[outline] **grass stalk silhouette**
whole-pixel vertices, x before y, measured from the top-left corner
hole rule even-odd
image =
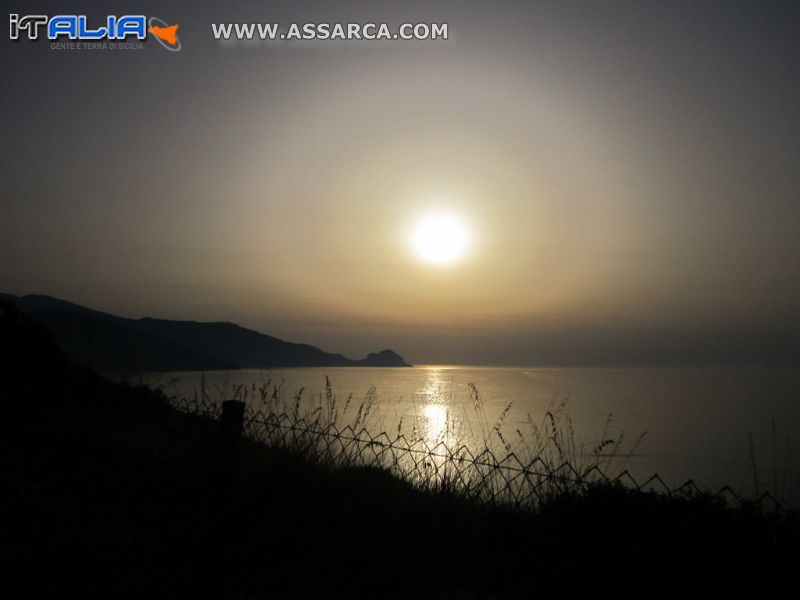
[[[290,395],[284,379],[267,374],[262,381],[248,385],[217,386],[214,390],[218,399],[233,398],[248,403],[248,431],[251,437],[266,444],[301,452],[306,458],[335,467],[364,466],[385,469],[419,487],[493,502],[534,505],[546,499],[572,492],[580,492],[593,483],[605,482],[623,472],[629,458],[636,453],[646,434],[638,435],[629,452],[619,453],[625,442],[624,431],[611,438],[612,416],[608,417],[600,440],[587,451],[585,444],[578,444],[572,420],[566,409],[568,398],[551,402],[539,421],[529,414],[524,425],[516,428],[508,421],[514,402],[508,403],[493,422],[489,420],[486,406],[475,384],[467,385],[468,399],[458,412],[451,401],[443,405],[426,405],[433,417],[412,400],[411,410],[394,416],[396,425],[387,428],[387,414],[378,399],[377,389],[371,385],[358,402],[350,392],[343,403],[339,401],[329,377],[325,376],[322,390],[314,395],[302,387]],[[207,401],[210,397],[205,377],[194,397]]]

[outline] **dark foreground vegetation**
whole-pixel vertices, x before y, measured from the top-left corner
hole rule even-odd
[[[552,500],[535,513],[482,506],[444,492],[419,491],[384,472],[373,469],[330,470],[289,451],[244,443],[231,469],[224,469],[218,450],[218,422],[172,411],[162,393],[115,383],[67,363],[43,327],[20,315],[10,303],[0,306],[0,373],[2,377],[0,559],[5,574],[0,583],[4,597],[67,596],[117,598],[121,597],[320,598],[335,597],[406,598],[629,597],[785,597],[794,584],[800,532],[796,516],[763,515],[754,509],[729,508],[713,497],[669,498],[608,485]]]

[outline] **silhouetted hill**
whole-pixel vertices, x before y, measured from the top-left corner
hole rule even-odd
[[[393,367],[409,366],[401,356],[390,350],[372,353],[362,360],[353,360],[340,354],[329,353],[310,345],[289,342],[226,322],[207,323],[146,318],[130,319],[104,313],[59,299],[41,295],[13,296],[8,293],[0,296],[16,303],[22,311],[45,323],[53,332],[55,338],[73,360],[106,371],[164,371],[251,368],[370,366]]]
[[[331,354],[309,345],[288,342],[241,327],[232,323],[220,322],[202,323],[187,321],[176,321],[145,318],[135,321],[135,326],[141,330],[182,345],[223,358],[243,368],[314,366],[354,366],[355,362],[339,354]]]
[[[5,299],[14,302],[24,312],[29,314],[41,311],[61,311],[103,318],[111,320],[122,321],[126,319],[95,310],[64,300],[45,295],[40,295],[32,294],[21,297],[10,294],[0,293],[0,299]]]
[[[91,366],[103,372],[128,372],[203,370],[236,369],[235,363],[216,358],[147,333],[138,331],[112,319],[94,316],[86,313],[55,310],[41,310],[30,314],[50,329],[66,354],[75,362]]]

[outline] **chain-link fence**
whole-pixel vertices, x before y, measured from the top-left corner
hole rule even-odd
[[[785,508],[769,491],[756,498],[746,498],[727,486],[715,491],[702,490],[692,479],[677,487],[670,487],[657,473],[642,481],[636,479],[627,469],[612,477],[595,464],[579,469],[569,462],[554,464],[538,457],[523,461],[513,452],[500,456],[489,448],[476,452],[465,445],[453,448],[441,441],[431,443],[423,439],[410,439],[402,433],[391,435],[385,432],[374,434],[363,428],[324,423],[295,414],[259,411],[248,406],[245,410],[241,429],[245,437],[270,447],[289,449],[302,454],[315,462],[336,468],[355,467],[372,467],[386,470],[420,488],[434,490],[446,490],[482,502],[520,507],[534,507],[544,500],[566,493],[579,493],[596,484],[618,484],[628,489],[684,498],[703,496],[716,498],[730,505],[752,508],[766,512],[782,514],[796,513],[796,509]],[[173,400],[173,407],[180,412],[217,419],[223,416],[223,406],[212,401],[194,398]]]

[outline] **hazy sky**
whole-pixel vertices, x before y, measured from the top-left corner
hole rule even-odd
[[[233,321],[260,331],[356,356],[390,346],[414,363],[527,364],[618,364],[797,361],[800,356],[800,5],[796,2],[557,2],[477,2],[104,2],[99,12],[86,2],[20,3],[19,13],[86,13],[91,17],[140,12],[180,24],[181,52],[166,52],[151,40],[139,51],[57,51],[39,43],[2,41],[0,277],[2,292],[50,294],[124,316]],[[422,42],[296,42],[224,45],[212,39],[211,22],[447,22],[450,40]],[[409,233],[421,216],[443,210],[463,220],[473,240],[464,259],[444,268],[421,262],[409,247]]]

